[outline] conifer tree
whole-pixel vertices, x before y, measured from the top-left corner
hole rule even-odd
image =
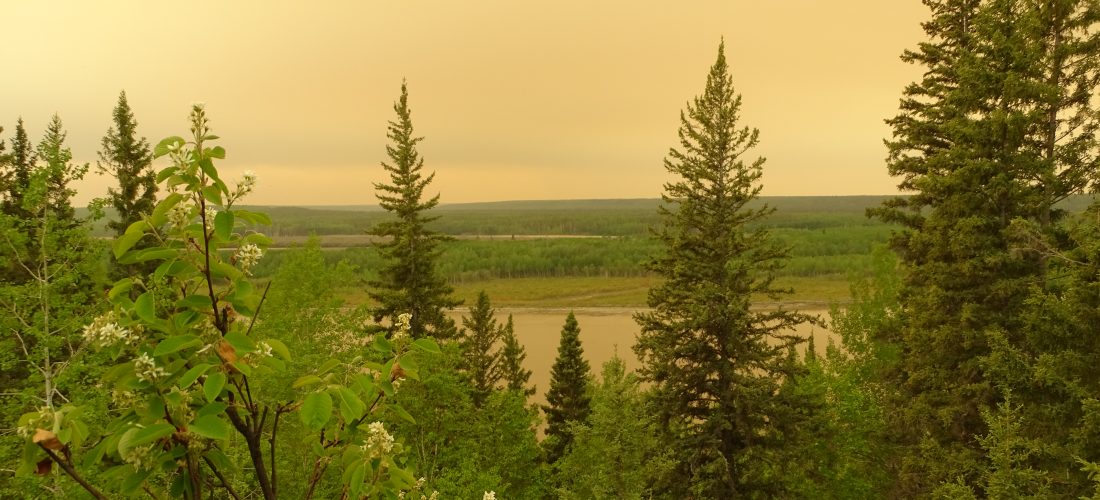
[[[751,294],[759,293],[777,298],[784,292],[773,285],[773,274],[787,256],[786,250],[771,240],[764,228],[748,229],[774,210],[766,206],[751,208],[747,205],[760,193],[763,158],[748,160],[744,155],[758,143],[758,130],[739,126],[741,99],[734,89],[725,58],[723,42],[708,75],[704,93],[693,100],[681,114],[680,148],[671,148],[664,166],[676,179],[666,184],[661,211],[664,225],[655,232],[663,245],[663,254],[651,261],[648,268],[664,279],[663,284],[649,291],[648,304],[653,310],[635,316],[642,329],[634,349],[643,365],[639,375],[652,386],[655,412],[674,446],[677,469],[666,496],[680,498],[734,498],[751,492],[765,496],[784,496],[778,477],[766,469],[770,454],[781,445],[784,435],[801,423],[810,403],[781,390],[784,383],[803,369],[787,355],[791,347],[801,342],[792,329],[810,317],[782,309],[771,311],[750,311]]]
[[[471,395],[475,407],[480,407],[502,378],[502,363],[500,354],[496,345],[504,335],[504,328],[497,323],[488,296],[484,290],[478,293],[477,303],[469,309],[469,317],[462,316],[463,329],[460,344],[463,355],[463,365],[472,385]]]
[[[113,111],[113,125],[102,139],[98,167],[100,173],[109,174],[117,180],[118,185],[108,189],[110,203],[117,211],[116,220],[108,221],[107,226],[121,236],[129,225],[141,219],[142,215],[150,213],[156,201],[157,186],[156,181],[156,173],[152,167],[152,153],[146,139],[137,135],[137,123],[127,100],[126,94],[123,90]]]
[[[532,372],[523,368],[523,363],[527,356],[524,346],[519,343],[514,331],[513,316],[510,314],[504,327],[503,340],[504,344],[501,353],[501,362],[502,378],[506,384],[505,389],[519,392],[526,396],[532,396],[536,391],[535,386],[528,386]]]
[[[552,464],[564,455],[572,441],[571,423],[583,423],[587,421],[590,410],[590,397],[587,391],[588,379],[590,375],[590,365],[583,357],[583,350],[579,337],[580,329],[574,314],[570,312],[562,329],[557,357],[552,367],[550,388],[546,395],[547,405],[542,406],[547,418],[546,439],[543,444],[546,448],[548,461]]]
[[[64,145],[67,134],[64,129],[63,124],[59,116],[55,114],[48,125],[44,135],[36,150],[36,156],[43,164],[34,170],[45,170],[47,181],[47,201],[57,220],[72,227],[79,224],[75,216],[75,210],[70,200],[76,191],[70,185],[72,181],[82,178],[88,169],[88,165],[77,165],[71,163],[72,157],[71,149]]]
[[[426,226],[438,217],[426,213],[439,204],[439,194],[424,201],[424,191],[434,177],[434,173],[424,176],[422,172],[423,162],[415,146],[424,138],[414,136],[406,84],[402,82],[400,100],[393,106],[398,119],[389,122],[387,137],[392,141],[386,148],[390,162],[382,162],[383,167],[390,177],[390,183],[375,183],[376,195],[382,208],[396,216],[396,220],[390,220],[379,223],[368,232],[384,240],[377,245],[385,263],[379,274],[379,279],[370,283],[370,297],[380,303],[375,313],[376,321],[388,316],[394,322],[399,314],[410,313],[410,333],[415,338],[430,336],[445,338],[455,334],[454,322],[445,316],[443,310],[460,305],[461,301],[452,298],[453,290],[436,269],[436,262],[441,252],[440,245],[447,237]]]
[[[11,142],[12,147],[5,173],[5,187],[4,198],[0,208],[6,214],[25,219],[29,214],[23,207],[23,201],[24,194],[29,185],[31,173],[35,162],[34,149],[24,127],[24,120],[20,117],[17,121],[15,132]]]
[[[1047,248],[1056,248],[1062,240],[1055,204],[1088,185],[1096,171],[1096,116],[1088,104],[1097,84],[1096,3],[1073,0],[1031,3],[1010,0],[927,1],[934,18],[923,25],[931,40],[902,58],[927,68],[923,79],[906,88],[898,116],[890,120],[895,136],[888,142],[890,174],[903,178],[898,187],[915,194],[892,201],[873,213],[905,227],[892,241],[905,266],[903,326],[891,340],[901,346],[902,358],[894,374],[899,393],[894,434],[909,450],[897,471],[900,495],[925,495],[939,485],[960,480],[973,485],[986,467],[978,438],[987,432],[983,414],[1003,397],[990,376],[990,341],[1000,335],[1013,347],[1025,343],[1021,313],[1034,285],[1046,286],[1047,263],[1045,253],[1021,251],[1014,226],[1032,224]]]

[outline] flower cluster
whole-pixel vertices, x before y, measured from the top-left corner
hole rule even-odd
[[[168,218],[174,227],[178,228],[182,228],[190,222],[191,218],[192,204],[185,202],[179,202],[168,211]]]
[[[247,170],[243,173],[243,177],[237,184],[236,189],[233,195],[233,199],[237,199],[246,195],[252,191],[256,185],[257,179],[256,174],[251,170]]]
[[[147,445],[130,448],[125,451],[120,453],[121,458],[126,462],[131,464],[136,471],[152,468],[155,463],[155,456],[153,450],[153,443]]]
[[[25,423],[25,425],[18,426],[16,430],[19,436],[25,439],[30,437],[39,428],[51,428],[55,419],[55,415],[51,408],[44,406],[39,409],[37,415]]]
[[[238,248],[235,258],[237,263],[242,271],[247,275],[251,275],[250,269],[258,262],[263,255],[263,251],[255,244],[249,243]]]
[[[433,491],[430,496],[423,492],[423,488],[426,481],[426,477],[421,477],[408,493],[413,495],[407,495],[406,491],[401,491],[397,494],[399,499],[410,498],[418,500],[437,500],[439,496],[439,491]],[[419,493],[419,496],[414,495]]]
[[[411,328],[410,324],[411,320],[411,314],[407,313],[402,313],[397,318],[395,325],[395,330],[392,339],[397,340],[407,338]]]
[[[115,318],[112,313],[108,313],[95,318],[92,323],[86,326],[83,331],[83,339],[90,344],[102,347],[107,347],[115,344],[121,342],[125,344],[134,344],[137,340],[137,335],[129,329],[121,327],[115,322]]]
[[[493,491],[487,491],[489,492],[485,492],[483,496],[483,500],[494,500],[496,499],[495,492]]]
[[[134,365],[137,378],[141,381],[155,382],[157,379],[169,375],[163,368],[157,366],[155,360],[146,353],[143,353],[134,360]]]
[[[365,452],[370,453],[370,458],[381,458],[392,451],[394,444],[394,438],[385,429],[383,423],[375,421],[369,424],[368,429],[368,436],[361,448]]]
[[[204,220],[204,229],[209,232],[213,227],[214,222],[217,214],[217,210],[211,205],[206,205],[205,209]]]

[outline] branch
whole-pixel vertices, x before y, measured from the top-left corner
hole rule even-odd
[[[95,498],[102,500],[108,500],[108,497],[106,496],[83,478],[82,478],[72,465],[66,460],[64,460],[51,450],[39,443],[38,446],[48,455],[51,460],[59,465],[69,477],[78,483]]]
[[[221,484],[234,499],[241,500],[241,498],[235,491],[221,472],[207,456],[203,455],[203,459],[208,466],[221,483]]]

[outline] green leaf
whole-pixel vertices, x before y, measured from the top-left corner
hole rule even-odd
[[[202,172],[213,181],[216,185],[220,184],[220,178],[217,171],[212,162],[210,158],[204,158],[197,162]]]
[[[231,331],[223,337],[225,341],[232,345],[238,354],[239,356],[247,353],[256,351],[256,345],[251,338],[238,331]]]
[[[153,227],[159,227],[163,225],[167,222],[167,213],[173,208],[185,197],[180,193],[172,193],[156,204],[150,217],[149,222]],[[167,170],[177,168],[175,167],[169,167]],[[164,171],[160,172],[163,176]],[[160,183],[163,179],[157,181]]]
[[[169,153],[169,146],[176,145],[182,146],[185,142],[183,138],[178,136],[170,136],[160,141],[154,148],[154,158],[158,158]]]
[[[275,354],[281,358],[286,361],[291,361],[291,355],[289,350],[287,346],[281,341],[277,339],[266,339],[265,342],[270,346]]]
[[[121,294],[126,293],[132,288],[133,282],[133,278],[124,278],[117,281],[108,293],[108,299],[112,300]]]
[[[189,347],[200,345],[201,341],[196,335],[186,334],[167,338],[158,343],[157,347],[154,349],[153,356],[161,356],[173,353]]]
[[[328,422],[331,417],[333,404],[331,398],[327,392],[315,392],[306,396],[299,411],[299,415],[302,422],[310,431],[315,432],[323,428]]]
[[[207,152],[208,156],[212,158],[223,159],[225,158],[226,150],[221,146],[215,146],[214,148],[210,148]],[[216,138],[216,136],[209,136],[205,138],[207,139]]]
[[[375,350],[383,354],[389,354],[393,352],[393,344],[382,335],[378,334],[374,336],[373,347]]]
[[[147,223],[143,220],[132,223],[123,234],[116,240],[113,247],[113,252],[116,259],[120,258],[123,254],[129,250],[144,236]]]
[[[230,437],[231,431],[230,425],[216,415],[211,414],[198,417],[190,424],[189,431],[201,436],[212,439],[221,440],[225,440]]]
[[[208,201],[207,205],[223,205],[222,191],[215,185],[203,187],[200,191],[203,197]]]
[[[172,248],[147,248],[134,252],[127,253],[123,258],[116,259],[121,263],[126,264],[138,263],[153,260],[165,260],[174,258],[179,254],[179,250]]]
[[[365,404],[361,401],[355,393],[346,387],[341,386],[336,389],[336,396],[339,401],[340,410],[341,414],[346,422],[350,422],[361,417],[366,408]]]
[[[203,374],[213,366],[207,363],[201,363],[191,368],[178,379],[177,384],[181,389],[185,389],[189,387]]]
[[[194,294],[193,295],[189,295],[177,301],[177,307],[195,309],[206,312],[209,312],[211,307],[211,301],[210,296]]]
[[[197,269],[191,264],[186,261],[166,261],[159,265],[154,274],[154,280],[159,281],[166,277],[179,277],[184,280],[189,277],[186,273],[197,273]]]
[[[309,374],[298,378],[292,385],[292,389],[297,389],[306,386],[321,383],[324,381],[316,375]]]
[[[266,214],[261,212],[254,212],[241,209],[236,210],[237,217],[249,224],[258,225],[271,225],[270,217]]]
[[[411,423],[416,424],[415,419],[404,409],[400,406],[396,404],[391,404],[387,407],[390,409],[399,417]]]
[[[334,368],[340,365],[342,362],[337,359],[333,358],[326,361],[318,368],[316,373],[319,375],[323,375]]]
[[[169,166],[159,171],[156,177],[156,183],[158,184],[163,183],[167,179],[173,175],[178,171],[178,167],[174,166]]]
[[[412,342],[411,347],[418,350],[434,354],[440,354],[441,351],[438,345],[434,340],[426,338],[421,338]]]
[[[134,427],[124,433],[122,438],[119,443],[118,448],[120,454],[125,454],[131,449],[163,438],[169,436],[175,432],[176,429],[173,425],[163,422],[148,425],[143,428]]]
[[[215,262],[211,262],[211,275],[215,278],[224,278],[232,280],[237,280],[244,276],[240,270],[230,264],[220,261]]]
[[[222,372],[216,372],[207,376],[206,380],[204,381],[203,388],[204,394],[207,401],[211,402],[215,401],[220,394],[225,385],[227,378],[226,374]]]
[[[353,470],[351,471],[348,484],[350,489],[350,494],[354,497],[358,497],[362,487],[363,487],[364,478],[366,473],[366,465],[361,461],[352,466]]]
[[[229,406],[225,403],[216,401],[207,404],[196,412],[196,416],[200,417],[207,415],[219,415],[226,410]]]
[[[138,317],[147,322],[152,323],[157,321],[157,318],[155,314],[155,306],[153,292],[147,291],[140,295],[135,301],[134,306],[134,310]]]

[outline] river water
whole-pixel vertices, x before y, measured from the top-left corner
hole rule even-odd
[[[537,387],[532,401],[540,404],[545,402],[545,393],[549,388],[551,368],[557,355],[560,333],[570,309],[518,308],[497,308],[494,316],[502,323],[507,320],[508,314],[512,315],[518,340],[525,346],[527,354],[524,367],[532,371],[531,382]],[[632,316],[641,309],[627,308],[578,308],[573,310],[581,330],[580,338],[585,357],[589,361],[594,375],[599,375],[603,363],[617,353],[624,361],[628,370],[638,368],[638,362],[632,349],[640,329]],[[814,337],[816,350],[823,355],[831,334],[823,328],[803,324],[796,332],[805,338]],[[813,310],[805,309],[800,312],[817,315],[827,322],[829,318],[827,310]],[[450,314],[461,325],[459,317],[464,311],[455,311]]]

